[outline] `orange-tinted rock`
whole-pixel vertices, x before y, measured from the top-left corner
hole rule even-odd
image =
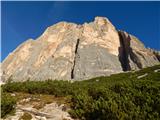
[[[77,80],[85,79],[99,76],[103,76],[121,72],[129,70],[140,69],[144,67],[151,66],[160,63],[156,54],[150,50],[145,48],[143,44],[135,37],[125,32],[121,31],[118,32],[108,19],[103,17],[96,17],[94,21],[89,23],[85,23],[82,25],[78,25],[73,23],[61,22],[47,28],[41,36],[35,40],[29,40],[25,42],[21,45],[14,51],[3,61],[2,66],[2,80],[5,81],[11,77],[14,81],[37,80],[57,79],[58,80],[68,80],[72,79]]]

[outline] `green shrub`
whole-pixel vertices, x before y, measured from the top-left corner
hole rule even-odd
[[[14,98],[9,95],[10,94],[4,93],[2,91],[1,96],[1,116],[2,118],[6,116],[8,114],[12,112],[13,112],[14,108],[16,104],[16,102]]]
[[[63,96],[71,96],[71,110],[69,113],[75,118],[87,120],[104,120],[108,119],[115,120],[142,120],[147,119],[156,120],[160,119],[160,72],[154,72],[155,69],[160,69],[160,65],[157,66],[146,68],[142,70],[134,72],[122,73],[113,75],[106,77],[99,77],[84,81],[77,81],[72,83],[65,81],[54,81],[50,80],[46,81],[32,81],[20,82],[14,83],[10,82],[2,86],[3,91],[8,92],[25,92],[33,94],[48,94],[58,96],[56,97]],[[147,73],[149,74],[143,78],[139,79],[137,77],[146,73]],[[13,102],[11,102],[12,106],[13,109]]]

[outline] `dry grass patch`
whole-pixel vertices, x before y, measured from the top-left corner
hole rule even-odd
[[[21,120],[31,120],[32,119],[32,115],[26,112],[18,119]]]
[[[49,104],[55,102],[59,105],[64,104],[67,106],[69,106],[70,102],[69,98],[71,97],[56,97],[53,95],[36,94],[31,94],[19,92],[16,92],[14,97],[16,98],[18,104],[24,105],[27,104],[33,105],[33,108],[36,108],[37,110],[42,108],[47,104]]]

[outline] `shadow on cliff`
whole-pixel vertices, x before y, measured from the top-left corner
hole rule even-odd
[[[138,57],[133,51],[133,50],[130,45],[131,38],[130,35],[127,34],[126,36],[125,33],[120,31],[121,32],[118,32],[120,40],[120,47],[118,48],[119,52],[119,56],[118,54],[119,60],[120,61],[123,71],[129,71],[133,68],[131,68],[130,59],[135,65],[136,63],[136,65],[140,70],[142,67],[142,65],[139,58]]]

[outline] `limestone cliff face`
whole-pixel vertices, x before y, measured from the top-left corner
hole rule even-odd
[[[143,44],[135,37],[125,32],[121,31],[117,31],[116,29],[107,18],[100,17],[96,17],[94,21],[90,23],[85,23],[82,25],[78,25],[73,23],[61,22],[47,28],[41,36],[35,40],[30,39],[23,43],[4,60],[2,64],[2,80],[5,81],[11,77],[14,81],[37,80],[57,79],[58,80],[71,80],[69,79],[77,80],[86,79],[94,77],[108,75],[125,71],[131,70],[135,70],[154,65],[159,63],[159,59],[158,55],[154,52],[150,50],[145,48]]]
[[[120,50],[120,57],[119,57],[124,71],[133,70],[141,69],[142,68],[155,65],[155,63],[156,65],[158,61],[159,63],[159,59],[158,56],[157,56],[150,50],[145,48],[145,47],[142,42],[141,42],[134,36],[127,33],[123,31],[119,31],[120,41],[121,42],[121,46],[119,50]]]

